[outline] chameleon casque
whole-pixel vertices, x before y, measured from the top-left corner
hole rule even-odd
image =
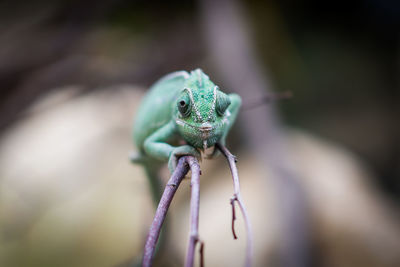
[[[173,172],[180,156],[191,155],[200,160],[202,152],[209,148],[214,147],[213,153],[207,157],[211,158],[217,154],[214,145],[218,142],[224,145],[226,137],[236,118],[241,105],[241,97],[236,94],[226,94],[219,89],[200,68],[189,72],[179,71],[168,74],[159,80],[152,86],[140,105],[133,127],[133,138],[139,152],[130,158],[132,162],[140,163],[144,166],[153,188],[153,194],[159,194],[154,191],[154,186],[157,181],[155,175],[163,162],[168,162],[169,171]]]

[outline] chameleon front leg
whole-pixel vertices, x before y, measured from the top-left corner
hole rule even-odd
[[[190,155],[195,157],[200,160],[201,156],[199,151],[193,147],[189,145],[184,145],[176,147],[167,143],[174,139],[178,135],[175,124],[172,120],[171,122],[162,127],[155,132],[146,139],[144,143],[144,150],[146,154],[152,157],[161,161],[168,161],[168,167],[171,173],[175,170],[179,157],[186,155]]]

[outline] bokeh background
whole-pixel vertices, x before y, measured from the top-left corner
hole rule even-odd
[[[128,154],[136,149],[131,139],[132,122],[141,99],[151,84],[163,75],[176,70],[190,70],[200,67],[225,91],[239,93],[243,99],[243,110],[226,143],[239,158],[238,165],[244,199],[247,203],[255,235],[254,266],[400,266],[400,137],[399,108],[400,42],[400,4],[396,1],[361,0],[357,1],[241,1],[237,0],[159,1],[124,0],[106,1],[7,1],[0,2],[0,266],[132,266],[139,260],[146,235],[154,210],[144,174],[140,167],[129,163]],[[229,200],[233,190],[227,165],[222,157],[202,163],[200,235],[205,244],[205,266],[242,266],[245,252],[243,221],[237,220],[239,240],[234,241],[230,231],[231,218]],[[168,239],[156,259],[155,266],[182,266],[188,239],[189,209],[189,181],[184,181],[179,189],[168,216]],[[294,95],[292,99],[266,103],[265,96],[290,90]],[[162,177],[169,178],[166,170]]]

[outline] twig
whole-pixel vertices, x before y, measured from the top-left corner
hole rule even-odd
[[[200,255],[200,267],[204,267],[204,242],[200,240],[199,243],[200,241],[200,253],[199,251]]]
[[[195,246],[199,240],[198,232],[199,212],[200,186],[200,168],[196,159],[191,156],[184,156],[179,159],[177,167],[166,185],[164,192],[161,198],[146,241],[142,263],[142,267],[149,267],[151,266],[157,242],[160,234],[161,228],[165,219],[168,209],[172,201],[174,195],[181,182],[189,170],[190,167],[192,173],[191,186],[192,187],[191,194],[191,228],[188,252],[185,267],[193,267]],[[201,241],[200,254],[200,266],[203,266],[203,249],[204,245]]]
[[[236,157],[232,154],[230,152],[223,144],[217,143],[216,146],[222,153],[227,159],[229,164],[232,175],[234,187],[234,195],[231,200],[232,208],[233,206],[232,228],[235,240],[236,236],[233,223],[236,217],[234,211],[234,202],[236,201],[240,208],[244,218],[246,228],[247,236],[247,242],[246,255],[245,266],[248,267],[252,265],[253,249],[253,239],[251,227],[249,217],[246,210],[244,203],[241,197],[240,190],[239,178],[238,173],[236,166]]]
[[[153,258],[156,245],[160,234],[161,228],[174,195],[181,182],[189,170],[189,166],[187,163],[187,157],[181,157],[178,162],[178,164],[167,184],[156,211],[156,213],[149,231],[145,245],[142,264],[142,267],[150,267],[152,263]]]
[[[200,187],[200,168],[198,162],[192,156],[188,160],[192,174],[191,181],[191,205],[190,203],[191,209],[191,219],[190,234],[189,243],[186,260],[185,267],[192,267],[194,263],[195,248],[197,243],[199,240],[198,229],[199,221]]]
[[[234,201],[235,203],[236,198],[234,196],[232,199],[231,197],[230,203],[232,207],[232,231],[234,239],[237,239],[237,236],[235,230],[234,223],[236,219],[236,215]]]

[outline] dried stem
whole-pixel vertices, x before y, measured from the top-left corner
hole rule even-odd
[[[149,267],[151,266],[157,242],[160,234],[161,228],[165,219],[168,209],[171,203],[172,199],[180,184],[186,174],[189,170],[189,166],[187,163],[187,157],[181,157],[178,162],[178,164],[167,184],[158,206],[151,226],[147,238],[145,245],[143,259],[142,263],[142,267]]]
[[[237,236],[235,230],[234,223],[236,219],[236,215],[234,201],[235,203],[236,198],[231,198],[230,203],[232,207],[232,231],[234,239],[237,239]]]
[[[247,236],[247,242],[246,255],[245,266],[248,267],[252,265],[253,249],[253,240],[251,227],[249,217],[243,201],[241,197],[240,190],[239,178],[237,169],[236,164],[236,157],[232,154],[230,152],[223,144],[217,143],[216,146],[222,153],[227,158],[230,168],[232,175],[234,187],[234,195],[231,201],[232,209],[233,213],[232,220],[232,229],[235,240],[237,238],[235,233],[234,226],[234,221],[236,218],[234,207],[234,202],[237,202],[242,213],[244,218],[246,228]]]
[[[196,159],[191,156],[184,156],[179,159],[177,167],[169,180],[166,186],[157,208],[156,213],[149,231],[145,245],[143,258],[142,267],[151,267],[156,246],[156,245],[160,235],[161,228],[165,219],[168,209],[172,201],[174,195],[183,179],[189,170],[190,167],[192,174],[191,191],[191,228],[189,246],[186,264],[187,267],[193,267],[194,253],[196,244],[199,240],[198,233],[199,209],[200,185],[199,181],[200,173],[200,168]],[[200,265],[203,266],[203,244],[201,244],[200,251]]]
[[[200,255],[200,267],[204,267],[204,242],[200,240],[199,243],[200,241],[200,253],[199,251]]]
[[[198,230],[199,222],[199,215],[200,193],[200,168],[198,162],[192,156],[188,160],[192,174],[191,181],[191,213],[190,236],[185,267],[192,267],[194,263],[195,248],[197,243],[199,240]]]

